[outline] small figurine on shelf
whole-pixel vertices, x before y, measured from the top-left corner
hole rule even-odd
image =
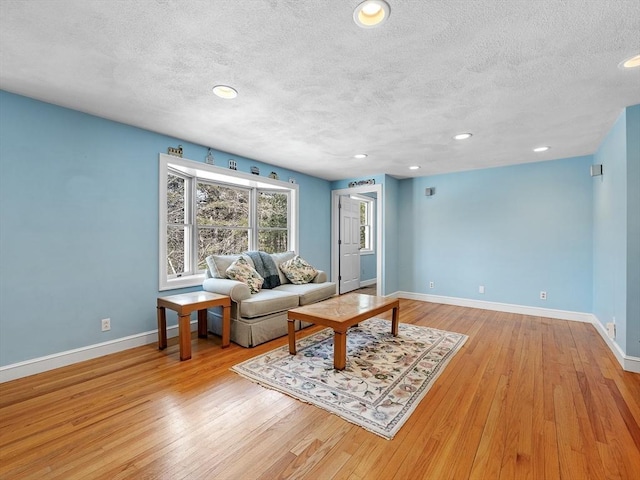
[[[229,161],[229,168],[233,170],[237,170],[237,162],[235,160],[231,159]]]
[[[168,147],[168,154],[174,156],[182,158],[183,154],[183,150],[182,145],[178,145],[178,147],[176,148],[172,147]]]
[[[296,183],[296,179],[293,177],[289,177],[289,183],[294,184]]]
[[[205,158],[205,161],[207,164],[214,165],[214,156],[213,156],[211,148],[208,148],[208,152]]]
[[[251,174],[258,175],[260,174],[259,168],[255,166],[251,166],[250,170],[251,172]]]
[[[277,173],[272,171],[268,176],[269,178],[278,180],[279,178],[277,174]]]

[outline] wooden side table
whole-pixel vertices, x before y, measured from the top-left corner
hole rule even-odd
[[[159,349],[163,351],[167,346],[166,313],[166,308],[177,311],[179,319],[179,329],[180,361],[191,359],[191,341],[190,318],[192,312],[198,311],[198,338],[207,338],[207,308],[223,307],[222,338],[222,347],[228,347],[230,343],[230,312],[231,302],[230,297],[203,291],[193,292],[157,298],[158,344]]]

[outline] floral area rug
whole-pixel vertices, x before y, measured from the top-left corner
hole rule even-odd
[[[290,355],[287,345],[236,365],[231,369],[244,377],[266,387],[274,389],[324,409],[387,439],[391,439],[406,421],[450,360],[466,341],[465,335],[414,325],[399,323],[399,336],[393,337],[391,333],[391,321],[373,318],[350,329],[347,335],[347,365],[343,371],[333,369],[333,331],[329,328],[308,337],[297,339],[297,355]]]

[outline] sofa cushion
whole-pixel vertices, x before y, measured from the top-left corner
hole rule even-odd
[[[285,274],[281,271],[280,266],[283,263],[294,258],[296,253],[293,251],[286,251],[288,252],[270,254],[278,269],[281,284],[285,284],[290,283]]]
[[[298,255],[295,256],[295,257],[281,264],[279,268],[284,273],[291,283],[296,284],[305,284],[311,282],[317,276],[318,272],[315,268]]]
[[[326,272],[322,271],[323,270],[318,270],[318,273],[316,277],[314,278],[313,283],[323,283],[328,281],[327,275]]]
[[[332,297],[336,292],[336,284],[332,282],[326,282],[324,283],[311,283],[299,285],[291,284],[282,285],[276,290],[295,294],[299,296],[299,305],[302,306],[314,303]]]
[[[248,262],[243,256],[241,256],[236,260],[227,268],[226,273],[227,277],[233,280],[240,281],[247,284],[252,294],[258,293],[259,292],[264,280],[252,266]]]
[[[227,278],[226,271],[231,265],[235,261],[242,256],[246,259],[251,267],[254,267],[253,263],[249,257],[238,254],[232,255],[210,255],[205,259],[212,278]]]
[[[253,295],[248,299],[244,300],[239,304],[240,316],[247,318],[252,318],[279,312],[298,307],[299,303],[299,299],[297,294],[278,290],[282,287],[276,287],[279,289],[261,290],[257,293]]]

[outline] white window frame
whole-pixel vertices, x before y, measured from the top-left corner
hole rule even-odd
[[[205,278],[205,272],[191,272],[187,275],[175,276],[169,275],[167,268],[167,177],[170,171],[175,171],[188,178],[193,179],[191,188],[196,188],[195,181],[200,180],[207,180],[228,185],[253,189],[255,198],[255,190],[263,190],[280,191],[289,195],[288,209],[289,233],[288,238],[289,250],[298,251],[299,241],[299,185],[237,171],[164,154],[159,154],[159,291],[197,286],[202,284]],[[193,225],[192,239],[189,246],[185,246],[185,250],[190,249],[186,254],[196,255],[195,250],[195,225]],[[249,227],[255,231],[250,232],[250,248],[257,243],[257,224]],[[256,222],[255,209],[250,217],[250,222]],[[185,258],[185,270],[190,259]],[[190,208],[196,208],[192,204]]]
[[[369,248],[364,248],[360,249],[360,255],[371,255],[376,253],[375,240],[376,235],[375,234],[375,216],[373,211],[376,203],[376,199],[365,195],[352,194],[350,197],[361,202],[366,204],[367,208],[368,224],[370,228],[369,243]]]
[[[176,170],[168,169],[165,178],[165,198],[166,200],[166,177],[170,174],[180,178],[184,181],[185,200],[184,203],[184,213],[185,219],[183,224],[185,241],[184,246],[185,272],[178,274],[166,272],[167,278],[174,279],[184,276],[190,276],[196,273],[191,270],[191,263],[186,260],[192,256],[195,233],[195,225],[189,221],[193,216],[194,203],[187,200],[193,197],[192,191],[195,182],[193,178]],[[166,208],[167,204],[165,199],[165,226],[164,232],[165,238],[165,253],[167,244],[166,234],[169,224],[167,220],[167,213]],[[166,258],[167,254],[165,254],[165,269],[166,267]],[[170,224],[177,226],[179,224]]]

